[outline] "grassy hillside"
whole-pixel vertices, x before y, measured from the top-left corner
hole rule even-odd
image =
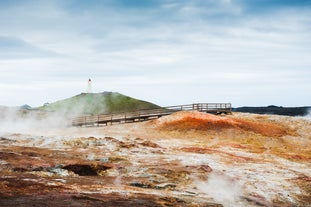
[[[50,104],[39,108],[40,110],[49,111],[56,111],[63,112],[67,114],[96,114],[111,113],[115,113],[129,111],[133,111],[141,109],[149,109],[158,108],[160,107],[154,104],[117,93],[113,92],[105,92],[101,93],[82,93],[79,95]]]

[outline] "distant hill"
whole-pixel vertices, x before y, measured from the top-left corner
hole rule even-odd
[[[32,107],[26,104],[19,107],[21,108],[19,109],[30,110],[32,109]]]
[[[140,100],[115,92],[104,92],[102,93],[82,93],[73,97],[58,101],[54,103],[46,104],[44,106],[37,108],[40,110],[47,111],[51,111],[62,112],[66,114],[93,114],[116,113],[120,112],[133,111],[143,109],[152,109],[161,107],[151,103]]]
[[[310,106],[302,107],[286,107],[278,106],[270,105],[272,106],[262,107],[243,107],[233,108],[232,110],[235,112],[243,112],[261,114],[273,114],[277,115],[296,116],[306,116],[309,112],[311,109],[311,107]]]

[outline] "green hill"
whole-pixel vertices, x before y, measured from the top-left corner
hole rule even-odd
[[[144,101],[140,100],[114,92],[105,92],[101,93],[82,93],[76,96],[66,99],[55,102],[38,108],[40,110],[47,111],[51,111],[62,112],[66,114],[76,114],[74,115],[83,114],[97,114],[114,113],[132,111],[143,109],[150,109],[159,108],[160,106]]]

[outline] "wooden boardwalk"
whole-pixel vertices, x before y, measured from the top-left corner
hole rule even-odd
[[[157,118],[174,113],[180,111],[196,111],[217,114],[231,114],[231,103],[196,103],[194,104],[183,105],[175,106],[165,107],[154,109],[149,109],[130,112],[117,113],[113,114],[104,114],[83,116],[77,117],[73,119],[72,124],[74,126],[104,126],[116,124],[126,123],[139,122]]]

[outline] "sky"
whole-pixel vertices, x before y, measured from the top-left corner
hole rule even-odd
[[[53,102],[86,92],[89,78],[92,78],[92,92],[112,91],[165,106],[203,102],[212,103],[230,102],[234,107],[243,106],[311,106],[311,0],[0,0],[0,105],[13,106],[28,104],[34,107]]]

